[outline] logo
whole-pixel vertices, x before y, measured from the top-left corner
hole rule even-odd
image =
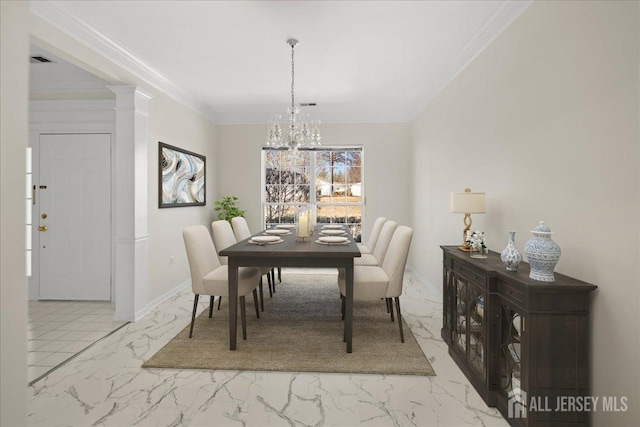
[[[526,411],[527,393],[523,390],[519,388],[516,388],[511,390],[508,394],[508,418],[526,418]]]

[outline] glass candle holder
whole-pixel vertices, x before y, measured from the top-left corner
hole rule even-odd
[[[305,238],[310,238],[313,232],[313,217],[312,212],[310,208],[305,206],[298,209],[296,217],[297,220],[296,225],[296,238],[307,239]]]

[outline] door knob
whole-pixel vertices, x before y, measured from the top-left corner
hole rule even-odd
[[[39,226],[38,229],[38,231],[45,232],[49,229],[48,228],[47,226]]]

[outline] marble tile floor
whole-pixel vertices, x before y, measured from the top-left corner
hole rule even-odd
[[[111,302],[85,301],[29,301],[28,306],[29,320],[27,338],[28,381],[30,385],[104,337],[121,327],[128,322],[113,321],[115,308]]]
[[[325,426],[508,426],[496,409],[487,407],[447,353],[447,347],[440,337],[442,311],[440,298],[408,271],[405,275],[405,290],[401,300],[404,317],[436,372],[437,376],[363,375],[242,371],[213,371],[162,369],[142,369],[141,364],[157,351],[190,322],[193,294],[189,291],[184,291],[167,300],[138,322],[130,323],[99,342],[34,384],[29,389],[28,424],[34,426]],[[198,305],[200,311],[207,309],[207,302]],[[358,357],[356,347],[352,356]]]

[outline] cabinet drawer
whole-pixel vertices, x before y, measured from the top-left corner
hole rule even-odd
[[[482,273],[463,264],[458,262],[454,262],[454,272],[458,275],[464,278],[469,281],[474,283],[482,287],[483,289],[486,288],[487,276],[483,275]]]
[[[511,285],[502,281],[498,281],[498,291],[500,294],[518,302],[523,302],[523,292],[517,289]]]

